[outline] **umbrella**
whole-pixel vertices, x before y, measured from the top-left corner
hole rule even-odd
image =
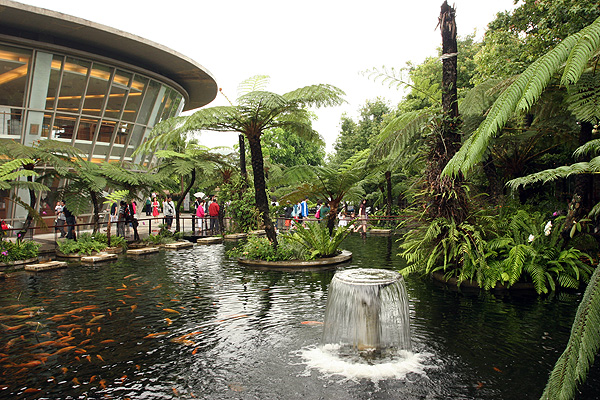
[[[197,198],[200,198],[205,197],[205,194],[201,192],[198,192],[193,195]]]

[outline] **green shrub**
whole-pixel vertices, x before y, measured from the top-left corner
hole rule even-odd
[[[86,232],[81,234],[80,234],[77,240],[67,239],[57,240],[59,251],[65,254],[85,254],[90,255],[95,252],[100,252],[108,248],[106,235],[99,233],[95,235]],[[111,237],[111,243],[113,238]]]
[[[6,263],[9,262],[29,259],[32,258],[37,258],[39,254],[39,249],[41,245],[35,242],[31,241],[14,242],[10,241],[0,241],[0,262]]]
[[[309,254],[304,247],[300,245],[295,241],[291,239],[289,234],[283,234],[278,239],[278,244],[277,249],[274,249],[271,242],[265,237],[251,237],[244,243],[231,249],[227,252],[227,256],[233,258],[245,258],[253,260],[274,261],[299,260],[307,260],[311,259]]]
[[[334,229],[331,235],[330,235],[326,224],[314,223],[306,223],[306,229],[298,228],[291,233],[291,239],[299,243],[307,249],[310,253],[312,258],[319,256],[322,257],[329,257],[337,254],[339,246],[345,238],[350,232],[350,227],[346,226],[341,226]]]

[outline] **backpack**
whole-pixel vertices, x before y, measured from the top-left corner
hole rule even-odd
[[[315,218],[318,219],[320,219],[320,208],[316,211],[315,216]]]

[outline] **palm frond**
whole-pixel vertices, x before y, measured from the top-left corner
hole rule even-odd
[[[578,308],[572,327],[569,341],[564,351],[555,364],[541,398],[551,400],[574,399],[578,384],[585,380],[588,371],[593,362],[596,355],[600,349],[600,332],[598,328],[600,324],[600,268],[596,267]]]
[[[600,17],[596,21],[581,31],[566,38],[553,49],[530,65],[515,81],[512,85],[501,94],[492,106],[486,118],[475,132],[466,141],[444,168],[443,174],[455,176],[460,172],[466,173],[482,160],[492,140],[505,125],[511,116],[519,112],[525,112],[535,103],[552,78],[568,60],[568,64],[564,72],[562,82],[566,84],[574,84],[589,60],[582,56],[589,53],[589,48],[595,46],[596,51],[600,46],[600,42],[595,39],[600,32]]]
[[[315,85],[306,86],[284,94],[283,97],[288,101],[296,104],[300,107],[313,107],[336,106],[340,105],[346,102],[344,98],[345,92],[335,86],[326,84],[321,84]]]

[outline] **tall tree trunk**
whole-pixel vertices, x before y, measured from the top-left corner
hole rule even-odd
[[[93,208],[93,234],[95,234],[100,231],[100,218],[99,216],[100,208],[98,203],[97,192],[90,190],[90,197],[92,202]]]
[[[251,134],[247,136],[250,148],[255,190],[255,199],[256,205],[262,217],[268,239],[272,242],[275,248],[277,245],[277,240],[275,228],[270,217],[269,204],[266,193],[266,185],[264,173],[264,164],[259,134]]]
[[[239,141],[240,163],[240,171],[242,179],[242,184],[244,191],[248,186],[247,172],[246,165],[246,160],[245,155],[246,157],[245,142],[244,136],[243,134],[239,134]]]
[[[339,199],[334,199],[336,200],[331,200],[329,203],[330,210],[327,216],[327,226],[329,231],[329,235],[331,236],[335,227],[335,222],[337,215],[337,211],[341,200]]]
[[[460,222],[466,217],[466,200],[464,191],[461,184],[461,177],[441,176],[441,172],[460,146],[459,119],[456,83],[457,81],[457,50],[455,10],[445,1],[442,6],[439,21],[442,37],[442,57],[443,61],[442,70],[442,103],[444,118],[438,132],[432,136],[426,177],[428,186],[429,202],[427,211],[432,218],[441,217],[452,218]]]
[[[181,206],[187,193],[189,193],[195,182],[196,176],[196,169],[194,168],[191,173],[191,180],[188,186],[184,189],[182,189],[182,191],[179,197],[179,199],[177,203],[175,212],[176,214],[176,232],[180,232],[181,231],[180,226],[180,212]],[[192,226],[192,230],[194,229]]]

